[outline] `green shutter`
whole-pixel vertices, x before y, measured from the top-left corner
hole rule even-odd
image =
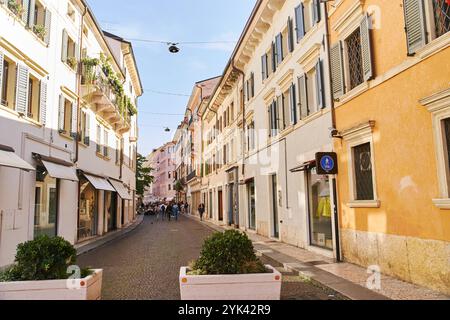
[[[309,114],[308,100],[307,91],[306,75],[302,75],[302,76],[298,78],[299,93],[300,111],[300,119],[302,119],[306,118]]]
[[[373,74],[372,60],[371,45],[370,32],[371,22],[369,16],[365,15],[360,25],[361,46],[362,54],[362,63],[364,78],[366,81],[372,78]]]
[[[322,109],[325,108],[325,104],[324,99],[325,95],[324,94],[323,68],[323,64],[321,60],[319,60],[316,65],[316,87],[317,89],[316,93],[317,95],[318,109]]]
[[[341,42],[336,43],[330,50],[331,77],[332,83],[333,99],[337,99],[344,94],[345,90],[344,76],[343,69],[343,63],[342,46]]]
[[[66,63],[67,62],[68,54],[68,34],[66,30],[64,28],[62,35],[62,51],[61,58],[62,62]]]
[[[40,123],[45,126],[46,122],[47,110],[47,83],[44,81],[40,81],[40,92],[39,101]]]
[[[58,129],[60,133],[65,132],[65,126],[64,128],[65,120],[65,98],[62,94],[59,96],[58,115]]]
[[[16,95],[16,111],[22,114],[26,114],[28,104],[29,80],[29,69],[21,64],[18,64],[17,69]]]
[[[425,23],[425,10],[423,0],[404,0],[404,4],[405,26],[407,42],[408,51],[408,55],[412,55],[420,48],[424,46],[427,42],[426,30]]]
[[[46,32],[44,37],[44,41],[48,46],[50,43],[51,25],[52,19],[52,15],[49,9],[47,8],[45,11],[45,20],[44,24]]]

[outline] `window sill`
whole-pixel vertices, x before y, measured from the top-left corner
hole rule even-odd
[[[450,44],[450,32],[448,32],[444,35],[440,36],[440,37],[433,40],[429,43],[427,44],[416,52],[418,58],[423,59],[427,58],[432,55],[445,48]]]
[[[67,140],[73,141],[73,138],[71,136],[64,132],[59,132],[59,135],[63,138]]]
[[[433,199],[432,201],[434,205],[438,208],[442,210],[450,210],[450,199]]]
[[[350,208],[380,208],[381,206],[381,202],[378,200],[360,201],[356,200],[348,203],[347,206]]]
[[[366,81],[351,90],[345,94],[335,100],[340,104],[338,106],[342,105],[351,100],[355,98],[365,92],[369,89],[369,81]]]

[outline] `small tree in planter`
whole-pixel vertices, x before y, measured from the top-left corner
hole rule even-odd
[[[279,300],[281,289],[281,274],[272,267],[264,264],[256,257],[252,243],[247,235],[236,230],[229,230],[222,233],[215,233],[205,241],[199,259],[192,263],[190,267],[181,267],[180,278],[181,295],[183,300]]]
[[[18,245],[14,266],[0,275],[0,299],[47,299],[51,300],[58,299],[88,299],[89,295],[98,299],[101,293],[101,283],[102,271],[83,269],[78,276],[70,274],[68,270],[77,270],[72,268],[76,263],[76,249],[68,242],[60,237],[39,236],[37,239]]]

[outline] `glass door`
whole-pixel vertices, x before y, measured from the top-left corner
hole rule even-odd
[[[273,227],[273,237],[275,238],[279,238],[279,219],[277,195],[278,191],[277,175],[272,175],[271,181],[272,183],[271,190],[272,188],[272,201]]]
[[[256,208],[255,187],[255,183],[253,179],[252,181],[247,184],[248,200],[249,223],[249,229],[254,230],[256,230]]]

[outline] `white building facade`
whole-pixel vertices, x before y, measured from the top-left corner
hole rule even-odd
[[[61,236],[74,244],[80,244],[127,225],[135,220],[135,182],[137,130],[137,98],[143,93],[131,44],[110,34],[104,34],[98,25],[92,12],[84,1],[50,0],[24,0],[20,1],[0,1],[0,154],[0,267],[12,264],[17,245],[41,235]]]

